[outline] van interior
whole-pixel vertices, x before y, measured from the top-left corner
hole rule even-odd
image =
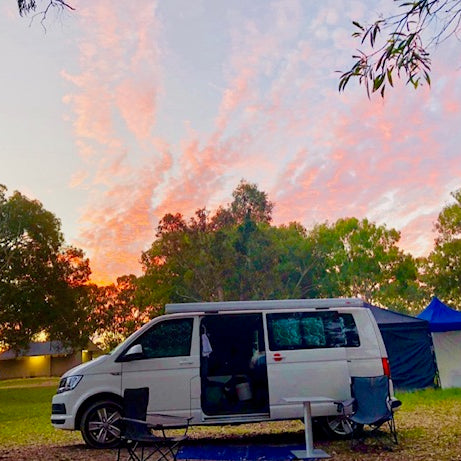
[[[262,314],[232,314],[220,315],[208,314],[201,319],[201,380],[202,386],[201,399],[202,409],[205,414],[211,416],[247,414],[269,414],[268,381],[262,318]]]

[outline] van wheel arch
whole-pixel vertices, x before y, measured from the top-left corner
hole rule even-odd
[[[93,396],[84,402],[79,409],[75,424],[75,429],[80,430],[83,438],[86,444],[94,448],[107,448],[116,447],[119,443],[118,439],[113,437],[106,442],[99,442],[92,436],[88,426],[89,426],[89,419],[93,420],[103,410],[104,414],[110,414],[115,416],[115,420],[121,416],[123,399],[118,395],[110,393],[102,393]]]
[[[90,397],[81,404],[77,412],[75,423],[75,430],[79,430],[81,424],[81,420],[83,415],[86,411],[88,407],[98,401],[111,400],[121,406],[123,402],[123,398],[119,395],[108,392],[97,394]]]

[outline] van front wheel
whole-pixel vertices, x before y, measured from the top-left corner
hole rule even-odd
[[[121,406],[116,402],[109,400],[94,402],[87,408],[82,417],[80,428],[83,438],[86,444],[94,448],[112,448],[118,446],[120,442],[120,434]]]
[[[343,415],[339,415],[337,416],[329,416],[321,418],[321,424],[322,428],[328,437],[336,439],[343,439],[350,438],[353,431],[359,432],[363,426],[355,423],[351,421]]]

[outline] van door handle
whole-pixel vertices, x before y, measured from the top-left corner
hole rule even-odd
[[[185,361],[180,361],[179,364],[182,365],[193,365],[194,363],[193,361],[187,360],[183,360]]]
[[[284,356],[283,356],[279,353],[274,353],[273,358],[273,360],[277,362],[281,361],[286,357]]]

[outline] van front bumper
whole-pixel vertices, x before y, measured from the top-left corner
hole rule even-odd
[[[51,423],[54,427],[58,429],[69,430],[75,430],[75,419],[73,415],[67,414],[68,410],[65,400],[63,397],[63,394],[57,394],[52,398],[51,419]]]

